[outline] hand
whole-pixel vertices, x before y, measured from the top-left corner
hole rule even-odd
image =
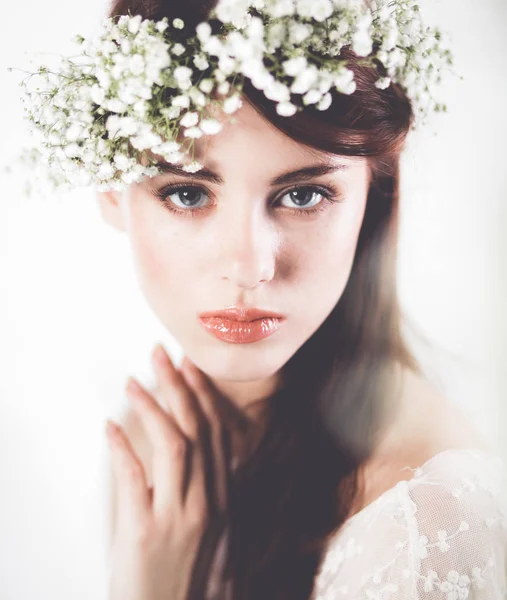
[[[145,471],[120,425],[108,428],[114,475],[117,487],[118,506],[116,531],[112,549],[109,600],[203,600],[214,553],[226,521],[229,454],[229,444],[217,409],[216,394],[202,372],[185,358],[181,372],[176,369],[164,349],[158,346],[152,357],[158,383],[157,400],[131,378],[128,395],[153,445],[153,492],[148,488]]]

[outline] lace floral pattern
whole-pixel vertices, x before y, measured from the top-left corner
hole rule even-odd
[[[417,468],[404,467],[414,472],[411,479],[399,482],[358,513],[349,518],[331,539],[315,580],[312,600],[507,600],[507,497],[506,466],[499,456],[472,449],[451,449],[439,453]]]

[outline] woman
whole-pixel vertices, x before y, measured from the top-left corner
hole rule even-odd
[[[166,172],[120,192],[100,192],[98,199],[105,222],[128,234],[141,287],[151,308],[184,349],[187,356],[179,370],[161,346],[152,353],[158,384],[152,391],[132,384],[127,393],[133,403],[120,426],[110,427],[113,470],[111,600],[259,599],[390,598],[476,598],[492,600],[506,597],[505,570],[507,527],[502,507],[501,462],[473,424],[427,381],[403,339],[395,273],[400,153],[414,116],[410,101],[399,87],[376,88],[374,70],[360,65],[346,48],[358,87],[353,95],[336,95],[332,108],[319,114],[304,111],[288,119],[277,114],[273,103],[247,82],[234,124],[227,123],[217,136],[196,140],[196,157],[206,168],[194,174],[166,165]],[[181,18],[190,29],[206,18],[213,2],[115,0],[109,16],[132,14],[155,20]],[[233,307],[232,316],[201,316]],[[243,319],[266,318],[246,326]]]

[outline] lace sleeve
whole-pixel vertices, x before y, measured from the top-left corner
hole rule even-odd
[[[316,583],[314,600],[346,599],[355,600],[507,600],[506,562],[507,558],[507,495],[502,461],[496,462],[480,452],[455,450],[441,453],[414,471],[414,477],[407,481],[400,481],[395,487],[353,518],[329,550]]]

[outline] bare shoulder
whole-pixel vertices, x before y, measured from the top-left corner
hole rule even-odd
[[[408,418],[408,428],[411,437],[414,441],[414,450],[420,453],[419,461],[423,458],[423,462],[435,454],[448,449],[471,448],[488,452],[493,452],[493,448],[486,438],[473,422],[465,410],[445,396],[432,382],[406,368],[403,373],[402,396],[402,403],[405,407],[405,414]]]
[[[354,507],[352,514],[364,507],[404,478],[409,479],[413,474],[408,470],[403,469],[407,466],[418,467],[440,452],[447,450],[467,448],[493,453],[493,448],[471,420],[464,410],[452,402],[430,381],[408,369],[402,369],[399,392],[399,408],[394,422],[390,424],[384,437],[371,458],[361,467],[360,478],[363,492]]]

